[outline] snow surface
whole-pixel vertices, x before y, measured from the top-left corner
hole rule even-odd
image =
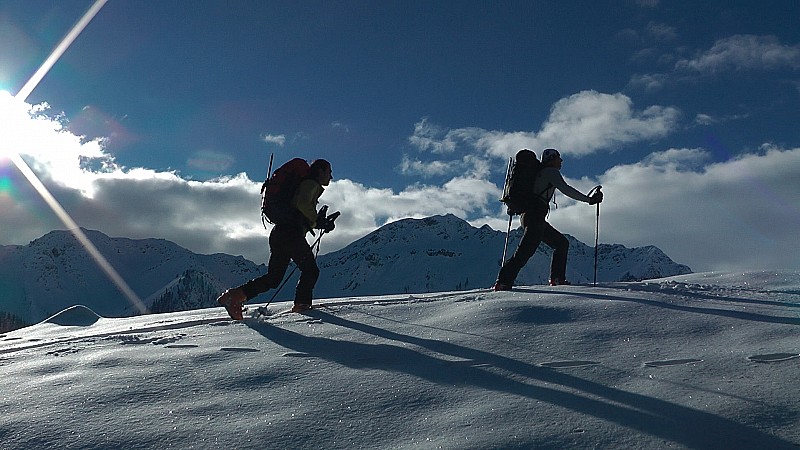
[[[123,318],[103,318],[82,305],[67,309],[34,326],[0,335],[1,388],[0,445],[3,449],[78,448],[136,449],[141,448],[644,448],[797,449],[800,445],[800,391],[796,388],[800,366],[800,273],[755,272],[694,274],[636,283],[604,283],[600,286],[520,287],[511,292],[476,291],[320,300],[321,306],[305,315],[279,314],[233,322],[221,308]],[[273,313],[289,307],[283,303],[268,306]]]

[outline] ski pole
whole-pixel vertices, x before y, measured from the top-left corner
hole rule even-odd
[[[267,226],[267,219],[266,215],[264,211],[265,204],[264,203],[264,196],[267,185],[272,173],[272,167],[273,163],[274,153],[271,153],[267,172],[266,177],[261,189],[262,201],[261,207],[262,209],[262,224],[266,230]]]
[[[510,179],[514,165],[514,158],[509,158],[502,195],[501,202],[505,202],[508,198],[510,190]],[[501,267],[504,265],[506,258],[509,236],[513,218],[513,214],[512,214],[507,210],[509,217],[509,222],[505,240],[504,248],[501,263]]]
[[[596,205],[596,227],[595,240],[594,263],[594,273],[593,286],[596,286],[597,280],[598,249],[599,235],[599,218],[600,204],[599,201]],[[593,192],[600,192],[601,187],[602,186],[598,185],[590,191],[589,196],[592,196]]]
[[[507,249],[508,245],[509,238],[511,226],[512,225],[513,215],[509,214],[509,221],[506,235],[504,247],[502,260],[501,267],[503,266],[506,260]]]

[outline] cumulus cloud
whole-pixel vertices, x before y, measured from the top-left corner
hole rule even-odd
[[[424,120],[417,124],[413,135],[408,141],[421,150],[432,148],[447,148],[449,153],[453,153],[459,144],[481,151],[485,156],[507,158],[522,148],[540,149],[550,147],[558,148],[562,153],[580,156],[602,151],[613,151],[618,147],[635,142],[651,140],[665,136],[676,127],[681,115],[677,108],[653,105],[639,111],[635,110],[631,99],[623,94],[607,94],[589,90],[580,92],[560,100],[553,105],[549,116],[539,131],[510,131],[486,130],[473,127],[448,130],[433,126]]]
[[[136,238],[166,238],[199,253],[223,252],[246,257],[257,262],[265,262],[269,255],[266,240],[268,233],[261,225],[259,206],[261,181],[254,181],[242,174],[205,181],[186,180],[176,173],[143,168],[128,168],[117,166],[100,141],[84,142],[65,128],[60,120],[45,115],[46,106],[31,106],[15,100],[9,95],[3,93],[0,97],[0,124],[4,124],[2,151],[19,153],[34,170],[45,186],[80,226],[101,231],[109,235]],[[412,185],[401,191],[370,188],[345,179],[331,183],[321,201],[342,212],[336,232],[325,237],[323,252],[336,250],[392,220],[407,217],[423,217],[436,214],[452,213],[462,217],[474,214],[487,214],[499,194],[497,186],[475,176],[488,171],[484,165],[465,156],[463,168],[469,167],[469,174],[453,177],[441,185]],[[24,244],[54,229],[64,228],[7,158],[0,153],[0,186],[8,186],[0,192],[0,226],[4,231],[0,244]],[[88,159],[108,161],[103,170],[80,162]],[[214,161],[216,154],[200,152],[197,156]]]
[[[650,106],[641,111],[634,111],[631,99],[623,94],[605,94],[592,91],[585,91],[558,101],[552,108],[550,116],[537,137],[544,142],[552,142],[556,148],[563,148],[564,153],[578,155],[590,154],[602,150],[613,150],[617,146],[659,138],[668,134],[677,124],[680,114],[676,108],[660,106]]]
[[[800,269],[796,240],[800,216],[796,198],[800,185],[795,169],[800,166],[800,150],[765,146],[760,153],[715,164],[703,148],[677,148],[653,153],[636,163],[613,167],[595,179],[567,179],[569,183],[585,193],[596,184],[602,184],[606,200],[601,204],[600,241],[635,246],[655,244],[676,260],[698,270],[730,270],[767,268]],[[0,151],[20,153],[78,225],[114,236],[168,239],[199,253],[223,252],[243,256],[260,263],[268,259],[267,234],[260,221],[259,204],[260,181],[252,181],[244,174],[204,181],[187,180],[174,173],[142,168],[120,168],[99,142],[86,142],[64,130],[59,121],[45,118],[37,108],[15,102],[0,95],[0,124],[4,125]],[[488,152],[497,150],[496,143],[528,138],[539,139],[538,134],[486,132],[476,129],[443,131],[475,144],[472,153],[459,158],[469,170],[434,184],[413,183],[400,191],[374,188],[346,179],[337,179],[326,190],[320,202],[342,212],[335,231],[322,240],[322,253],[333,252],[392,220],[449,213],[468,219],[475,226],[487,224],[504,231],[508,222],[498,200],[501,188],[488,181]],[[52,230],[63,226],[11,163],[0,155],[0,226],[3,230],[0,244],[24,244]],[[594,240],[595,208],[559,196],[559,207],[548,218],[557,228],[590,244]],[[641,121],[653,120],[658,114],[635,111],[623,97],[596,95],[597,101],[622,102],[607,121],[621,130],[607,140],[618,142],[652,136],[638,131]],[[104,171],[86,167],[80,161],[87,158],[107,161]],[[581,102],[566,101],[571,108]],[[552,123],[573,123],[553,119]]]
[[[598,178],[605,194],[605,200],[601,205],[601,242],[623,243],[632,247],[647,242],[663,249],[676,261],[689,265],[696,271],[758,269],[800,269],[796,240],[796,230],[800,222],[800,210],[795,199],[800,187],[800,179],[796,175],[796,168],[800,166],[800,148],[788,149],[766,146],[763,152],[720,163],[710,163],[710,157],[704,149],[674,149],[655,153],[635,164],[616,166]],[[555,226],[588,242],[593,238],[595,229],[585,204],[571,204],[550,215]],[[589,187],[588,180],[572,180],[576,186]]]

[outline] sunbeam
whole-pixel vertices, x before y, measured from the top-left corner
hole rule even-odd
[[[83,246],[105,274],[111,279],[123,294],[140,313],[149,312],[144,304],[114,268],[90,240],[39,179],[29,166],[13,148],[9,148],[6,152],[8,157],[16,166],[66,227]],[[97,0],[73,27],[56,47],[42,65],[14,97],[18,100],[25,101],[47,73],[105,4],[108,0]]]
[[[24,101],[31,93],[53,66],[105,4],[108,0],[97,0],[73,27],[55,48],[42,65],[25,84],[16,95],[17,98]]]

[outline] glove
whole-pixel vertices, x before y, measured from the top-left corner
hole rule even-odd
[[[603,194],[599,189],[596,193],[591,196],[589,201],[589,205],[592,205],[600,203],[603,201]]]
[[[327,204],[320,209],[316,221],[315,229],[323,230],[323,232],[328,232],[332,231],[335,227],[334,221],[341,214],[338,211],[326,217],[326,215],[328,208]]]
[[[323,227],[319,229],[321,229],[326,233],[331,232],[335,227],[335,221],[341,213],[337,211],[326,217],[323,222]]]
[[[322,230],[323,232],[327,233],[331,231],[335,228],[335,224],[332,220],[325,218],[322,223],[318,223],[318,229]]]

